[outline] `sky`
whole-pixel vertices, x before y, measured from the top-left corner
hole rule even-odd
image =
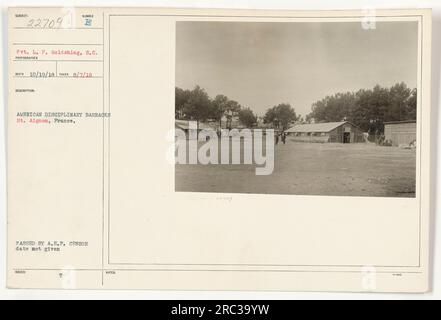
[[[364,29],[360,22],[186,22],[177,22],[176,31],[176,86],[186,89],[192,89],[196,84],[205,89],[212,98],[221,93],[238,102],[243,106],[250,107],[257,115],[263,115],[268,108],[281,103],[288,103],[295,108],[297,114],[305,115],[309,113],[314,102],[334,93],[373,88],[377,84],[388,87],[398,82],[403,82],[412,88],[416,87],[417,75],[418,26],[416,22],[376,22],[376,29]]]

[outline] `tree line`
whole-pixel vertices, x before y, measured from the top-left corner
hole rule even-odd
[[[251,127],[257,123],[257,117],[250,108],[244,107],[234,100],[230,99],[227,96],[220,94],[211,99],[204,89],[199,86],[196,86],[191,90],[175,87],[175,118],[180,119],[197,121],[198,126],[200,121],[219,121],[219,127],[221,127],[223,117],[230,119],[237,116],[242,124],[247,127]]]
[[[222,118],[230,120],[234,117],[238,117],[240,123],[249,128],[257,125],[258,117],[250,108],[246,107],[222,94],[218,94],[212,99],[204,89],[199,86],[196,86],[191,90],[175,87],[175,119],[190,120],[196,121],[199,129],[199,122],[210,121],[218,121],[220,129],[222,126]],[[268,109],[263,118],[263,122],[278,128],[288,129],[290,123],[298,118],[294,109],[289,104],[283,103]]]
[[[389,88],[383,87],[377,85],[372,89],[361,89],[356,92],[351,92],[339,93],[328,96],[316,102],[312,106],[312,112],[305,117],[305,122],[333,122],[345,120],[349,121],[358,126],[364,131],[372,134],[380,134],[384,133],[384,122],[393,121],[416,120],[417,90],[408,88],[405,83],[398,83]]]
[[[313,103],[311,112],[304,117],[297,115],[294,108],[288,103],[284,103],[268,108],[262,119],[264,123],[274,128],[285,130],[289,128],[292,123],[330,122],[349,121],[358,126],[364,131],[372,135],[384,133],[384,122],[408,120],[416,120],[417,89],[409,89],[405,83],[398,83],[389,88],[377,85],[372,89],[361,89],[355,92],[346,92],[333,94]],[[217,95],[212,99],[201,86],[196,86],[191,90],[175,87],[175,119],[181,119],[197,121],[198,127],[200,121],[218,121],[220,129],[222,125],[222,119],[226,118],[228,123],[234,117],[238,117],[240,123],[249,128],[255,126],[258,122],[258,117],[250,108],[246,107],[222,94]]]

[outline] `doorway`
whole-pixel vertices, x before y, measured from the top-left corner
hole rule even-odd
[[[350,132],[344,132],[343,135],[343,143],[350,143]]]

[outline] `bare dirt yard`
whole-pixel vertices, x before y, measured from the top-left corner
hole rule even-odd
[[[285,145],[279,143],[275,148],[274,172],[267,176],[255,176],[255,165],[236,164],[238,165],[217,164],[201,165],[177,164],[175,174],[175,191],[194,192],[250,193],[307,195],[352,196],[404,197],[415,197],[416,161],[415,150],[380,146],[365,143],[351,144],[305,143],[288,141]]]

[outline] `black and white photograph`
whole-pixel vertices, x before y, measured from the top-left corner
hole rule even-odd
[[[166,299],[170,297],[177,302],[156,305],[161,314],[170,319],[263,316],[273,319],[286,312],[264,299],[378,299],[439,298],[441,277],[436,277],[440,240],[436,212],[441,193],[439,187],[440,114],[441,6],[432,1],[391,4],[390,0],[367,3],[318,1],[286,1],[286,5],[253,1],[209,2],[141,3],[137,0],[129,5],[65,6],[14,5],[4,10],[4,83],[4,124],[3,157],[4,180],[0,178],[4,207],[3,293],[6,298],[131,297]]]
[[[418,103],[418,23],[414,21],[345,21],[327,22],[177,21],[176,27],[175,118],[176,141],[175,190],[179,192],[247,193],[258,194],[388,197],[401,197],[414,198],[416,190],[416,166]]]

